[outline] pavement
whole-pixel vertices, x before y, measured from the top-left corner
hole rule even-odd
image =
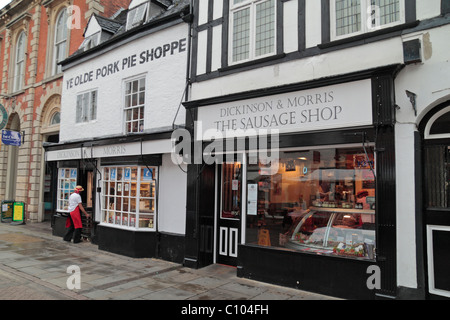
[[[97,246],[87,241],[76,244],[64,242],[61,237],[53,236],[49,222],[14,225],[7,223],[0,223],[0,300],[132,300],[185,301],[179,308],[198,306],[199,301],[260,301],[337,300],[336,298],[237,277],[235,268],[216,264],[197,270],[184,267],[182,265],[152,258],[132,258],[100,250]],[[182,309],[192,315],[201,309]]]

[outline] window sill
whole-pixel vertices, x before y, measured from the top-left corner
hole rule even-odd
[[[20,89],[18,90],[13,92],[8,95],[9,98],[11,98],[25,93],[26,89]]]
[[[343,39],[335,40],[325,43],[319,44],[317,48],[325,49],[337,46],[344,45],[360,41],[363,41],[396,32],[399,32],[405,29],[412,28],[416,27],[421,22],[418,20],[411,22],[402,24],[387,28],[375,31],[348,37]]]
[[[63,73],[61,72],[62,73],[53,74],[55,75],[47,76],[42,82],[42,84],[46,84],[53,81],[58,80],[63,77]]]
[[[251,66],[253,66],[270,61],[280,59],[285,57],[287,55],[284,53],[280,54],[279,54],[259,59],[249,61],[242,63],[235,64],[233,65],[218,69],[219,72],[225,72],[234,70]]]
[[[109,223],[103,222],[102,223],[101,221],[100,226],[118,229],[129,231],[138,232],[153,232],[157,231],[155,229],[145,228],[140,228],[123,226]]]
[[[96,119],[94,120],[84,121],[80,122],[76,122],[75,124],[76,126],[80,125],[80,126],[84,124],[93,124],[97,123],[98,120]]]

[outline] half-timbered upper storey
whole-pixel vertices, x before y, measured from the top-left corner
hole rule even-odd
[[[415,37],[421,41],[420,31],[430,27],[447,24],[446,14],[450,12],[449,0],[283,0],[195,0],[195,13],[193,46],[192,79],[195,84],[191,99],[193,100],[256,89],[267,86],[282,85],[306,81],[393,64],[404,63],[404,48],[403,43]],[[209,81],[208,90],[201,90],[203,81],[217,79],[227,75],[228,81],[216,81],[217,89]],[[239,72],[241,81],[237,82],[232,79]]]

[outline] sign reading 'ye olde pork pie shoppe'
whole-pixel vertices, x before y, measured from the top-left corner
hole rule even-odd
[[[371,80],[359,81],[307,90],[237,101],[202,107],[198,109],[197,133],[196,140],[207,140],[220,137],[234,137],[258,134],[258,130],[279,130],[280,133],[309,131],[368,125],[372,125],[372,107]]]

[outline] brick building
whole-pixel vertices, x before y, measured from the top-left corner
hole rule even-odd
[[[59,138],[59,121],[63,74],[58,63],[76,51],[84,39],[84,27],[91,16],[96,13],[109,18],[127,8],[130,0],[117,0],[113,1],[99,0],[15,0],[0,10],[0,103],[3,107],[1,120],[6,123],[2,129],[14,131],[21,133],[22,142],[20,146],[1,145],[0,154],[0,200],[10,200],[21,201],[26,204],[26,221],[44,221],[46,210],[51,211],[52,196],[50,185],[55,181],[51,174],[52,170],[45,165],[42,143],[48,141],[58,142]]]

